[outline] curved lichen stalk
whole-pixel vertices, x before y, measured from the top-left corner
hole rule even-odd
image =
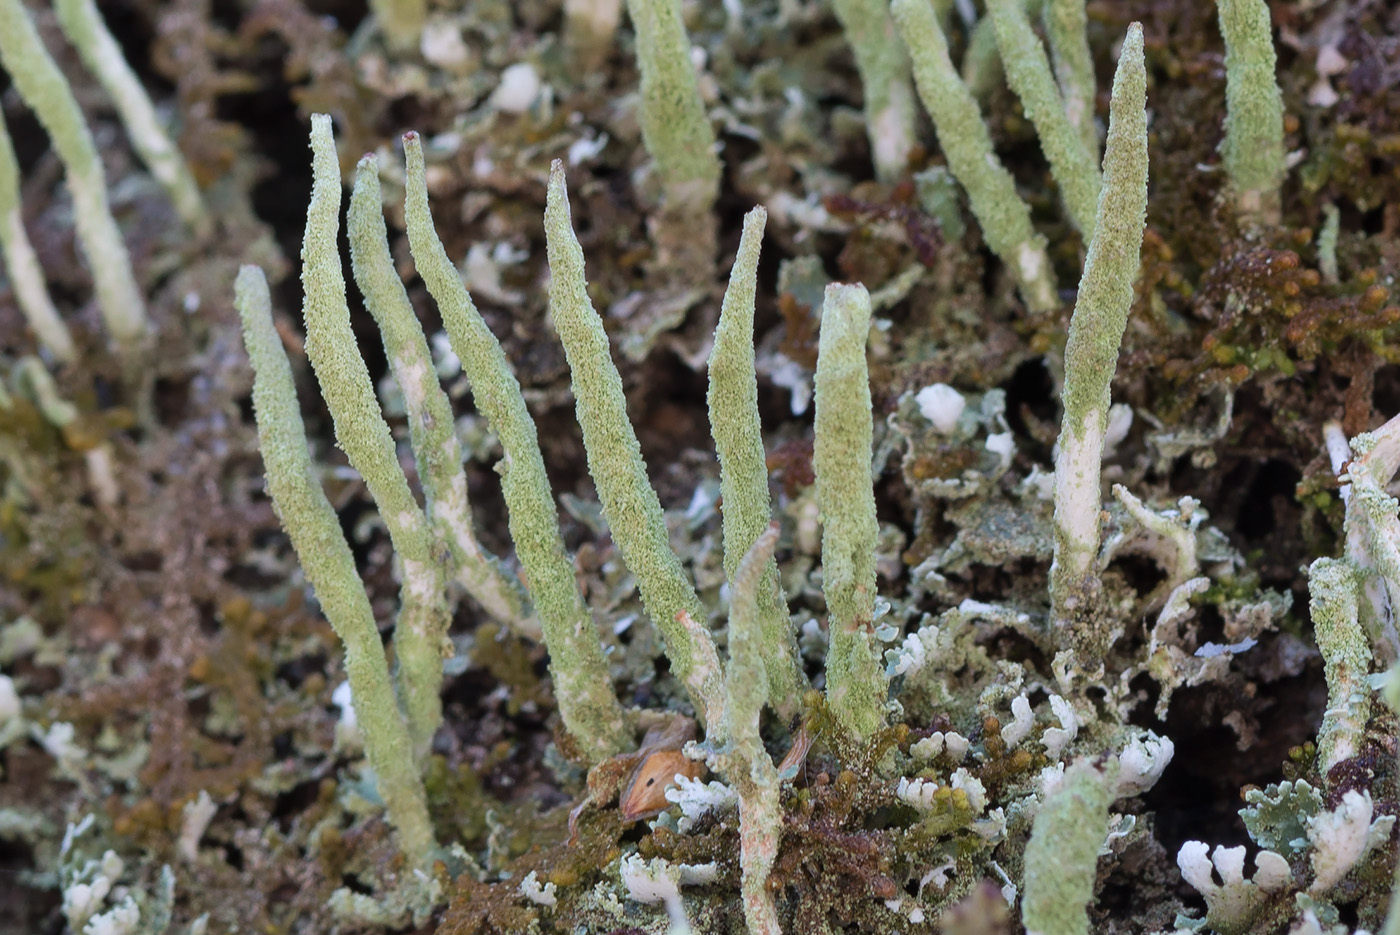
[[[146,304],[136,281],[122,235],[110,210],[103,167],[89,128],[65,77],[45,48],[21,0],[0,0],[0,61],[20,95],[45,128],[64,167],[66,180],[73,199],[74,224],[89,266],[98,303],[106,327],[118,344],[133,351],[147,336]]]
[[[425,755],[441,719],[442,659],[451,652],[445,636],[449,621],[442,565],[432,555],[432,538],[425,515],[413,496],[397,456],[395,444],[376,397],[373,384],[351,328],[337,237],[341,196],[340,170],[329,115],[312,115],[313,185],[302,252],[306,350],[334,423],[336,439],[370,490],[402,566],[401,605],[394,634],[399,663],[398,681],[416,754]]]
[[[255,372],[253,402],[268,488],[273,504],[325,615],[345,649],[345,669],[353,697],[356,720],[390,820],[398,834],[400,846],[413,868],[426,872],[430,864],[435,843],[413,746],[397,705],[377,625],[338,518],[314,473],[297,399],[291,369],[273,321],[267,283],[259,267],[244,266],[237,277],[235,303],[242,319],[245,344]]]
[[[499,439],[505,454],[497,469],[501,476],[509,527],[550,655],[550,669],[561,717],[591,761],[597,761],[631,747],[631,738],[615,695],[595,625],[586,606],[560,534],[557,515],[536,432],[518,382],[499,343],[479,313],[435,231],[430,213],[421,140],[415,132],[404,137],[406,163],[405,216],[411,252],[420,274],[438,305],[449,340],[471,385],[475,404]]]
[[[992,251],[1008,266],[1029,309],[1047,311],[1057,305],[1055,284],[1044,237],[1033,229],[1028,205],[1017,194],[1013,178],[997,158],[976,101],[952,65],[946,39],[928,0],[894,0],[891,8],[903,40],[910,53],[918,93],[933,123],[950,171],[967,192],[971,208]]]
[[[545,219],[550,274],[550,303],[553,323],[565,350],[589,467],[611,533],[637,583],[645,610],[663,635],[673,672],[686,686],[711,733],[723,723],[724,693],[717,653],[707,630],[705,610],[671,547],[659,499],[648,478],[638,439],[628,418],[621,379],[612,359],[607,335],[587,293],[583,253],[572,227],[562,162],[556,159],[551,168]]]
[[[49,294],[43,273],[24,226],[21,206],[18,163],[2,112],[0,115],[0,246],[3,250],[5,265],[18,305],[39,341],[61,362],[71,362],[77,353],[71,334],[56,309]]]
[[[462,452],[449,399],[441,387],[428,344],[391,257],[383,214],[377,159],[367,154],[359,163],[347,221],[353,273],[368,309],[378,324],[393,375],[403,396],[419,478],[423,487],[426,510],[438,540],[451,554],[457,582],[493,617],[531,639],[540,640],[541,632],[520,582],[478,542],[474,530]]]

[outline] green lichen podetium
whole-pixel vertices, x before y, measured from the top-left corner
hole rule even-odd
[[[54,6],[61,29],[78,51],[86,67],[102,84],[116,107],[133,145],[159,184],[165,189],[182,221],[200,237],[207,236],[213,227],[198,187],[182,155],[162,127],[153,103],[107,27],[93,0],[55,0]]]
[[[1269,9],[1263,0],[1218,0],[1221,33],[1225,41],[1226,93],[1227,114],[1221,152],[1231,194],[1240,215],[1248,222],[1274,223],[1278,220],[1280,209],[1280,190],[1286,169],[1283,133],[1283,103],[1276,77],[1276,54],[1273,44]]]
[[[341,193],[339,164],[329,115],[312,115],[313,185],[302,252],[303,311],[307,335],[305,348],[333,420],[337,442],[370,491],[401,564],[401,602],[393,640],[398,658],[398,686],[417,756],[426,756],[442,716],[440,693],[443,657],[451,652],[445,637],[449,621],[442,564],[433,557],[433,539],[425,516],[414,497],[397,457],[395,442],[378,404],[373,384],[352,332],[337,238]]]
[[[878,527],[872,482],[873,415],[865,350],[871,316],[870,297],[862,285],[835,284],[827,286],[820,324],[818,358],[814,381],[815,412],[813,466],[823,535],[821,545],[823,592],[827,603],[830,644],[826,666],[828,701],[839,723],[858,740],[868,740],[885,722],[886,679],[872,643]]]
[[[721,166],[715,151],[716,139],[704,107],[691,58],[679,0],[628,0],[627,7],[636,35],[636,52],[640,73],[641,103],[639,117],[645,147],[654,160],[669,211],[708,213],[718,195]]]
[[[708,411],[720,465],[725,574],[732,584],[747,551],[767,529],[771,516],[767,468],[758,410],[758,393],[753,334],[757,270],[761,241],[766,221],[766,210],[755,207],[744,219],[743,233],[722,306],[709,363]],[[794,715],[808,684],[797,666],[798,652],[786,600],[779,584],[776,564],[770,553],[755,595],[770,697],[782,717]]]
[[[49,294],[43,273],[24,226],[21,206],[18,163],[4,117],[0,112],[0,247],[3,251],[5,267],[19,307],[39,341],[63,364],[75,359],[76,349],[71,334],[56,309]]]
[[[1359,754],[1370,714],[1372,690],[1368,682],[1372,654],[1358,616],[1359,580],[1351,563],[1339,559],[1319,558],[1309,568],[1310,613],[1318,647],[1323,657],[1328,688],[1328,702],[1317,740],[1319,770],[1325,777],[1336,764]]]
[[[550,304],[554,326],[565,349],[589,466],[611,534],[636,580],[646,612],[663,635],[673,672],[686,686],[712,737],[723,724],[724,696],[723,681],[714,644],[705,627],[706,613],[675,552],[671,549],[660,501],[649,481],[640,446],[626,412],[626,401],[620,376],[612,360],[607,335],[587,293],[583,252],[572,227],[562,161],[554,160],[551,171],[545,216],[550,282]]]
[[[895,0],[890,7],[910,55],[919,96],[933,123],[950,171],[967,192],[971,208],[992,251],[1009,267],[1027,306],[1034,311],[1047,311],[1057,306],[1056,288],[1044,240],[1032,227],[1029,207],[1016,192],[1014,180],[997,158],[977,103],[952,66],[946,39],[928,0]]]
[[[390,366],[404,399],[412,444],[428,514],[438,541],[451,553],[456,580],[491,616],[535,641],[542,635],[519,580],[479,543],[474,531],[461,447],[457,437],[450,401],[440,385],[426,339],[389,252],[377,163],[374,155],[366,155],[359,163],[347,220],[353,275],[380,330]]]
[[[516,378],[500,344],[479,313],[434,229],[428,199],[422,143],[415,132],[404,137],[406,163],[405,216],[410,247],[417,269],[438,306],[448,337],[472,388],[475,404],[499,439],[505,456],[497,466],[508,511],[509,528],[550,656],[549,667],[562,720],[591,761],[596,762],[631,747],[632,740],[615,695],[597,630],[579,589],[573,565],[566,552],[536,430]]]
[[[910,153],[917,141],[915,130],[915,105],[908,54],[898,39],[886,0],[833,0],[832,6],[850,46],[861,78],[866,126],[877,178],[887,182],[897,181],[907,169]]]
[[[1099,148],[1098,135],[1094,120],[1094,104],[1096,89],[1094,66],[1087,33],[1087,14],[1085,0],[1047,0],[1043,15],[1056,77],[1058,81],[1066,115],[1079,134],[1085,151],[1097,155]]]
[[[739,797],[741,889],[745,918],[750,935],[781,935],[780,921],[767,883],[780,845],[782,822],[779,775],[760,736],[760,715],[766,701],[777,698],[765,687],[770,683],[765,671],[772,647],[761,603],[764,591],[771,591],[777,583],[769,576],[779,532],[775,523],[758,536],[750,550],[743,556],[731,578],[733,590],[729,629],[729,659],[726,672],[728,752],[717,759]]]
[[[1093,636],[1068,632],[1078,612],[1087,611],[1085,595],[1100,544],[1100,464],[1111,396],[1110,388],[1138,274],[1147,198],[1146,78],[1141,25],[1134,23],[1127,32],[1114,78],[1101,193],[1094,236],[1090,242],[1066,344],[1062,418],[1054,488],[1054,557],[1050,573],[1051,621],[1071,640]]]
[[[1032,121],[1071,221],[1087,242],[1092,237],[1102,178],[1096,165],[1097,147],[1088,150],[1079,131],[1071,120],[1054,79],[1044,47],[1032,28],[1021,0],[988,0],[988,10],[993,23],[1007,81],[1020,100],[1027,117]]]
[[[110,211],[103,167],[92,136],[67,80],[45,48],[21,0],[0,0],[0,61],[20,95],[45,128],[60,159],[73,200],[74,222],[87,261],[105,326],[121,347],[132,352],[144,340],[148,329],[144,299],[136,283],[131,263],[120,231]]]
[[[365,749],[390,821],[398,835],[400,848],[414,869],[428,870],[435,844],[412,743],[397,705],[379,632],[352,554],[335,513],[317,479],[308,450],[291,370],[273,321],[267,283],[260,267],[244,266],[235,281],[236,303],[242,320],[245,344],[255,372],[253,401],[268,489],[276,510],[325,615],[345,648],[345,668]]]
[[[1049,794],[1036,817],[1024,857],[1024,895],[1022,903],[1022,920],[1028,935],[1087,935],[1089,928],[1087,906],[1093,898],[1098,854],[1107,833],[1108,809],[1113,800],[1117,765],[1115,761],[1105,770],[1084,759],[1067,766],[1059,785]]]

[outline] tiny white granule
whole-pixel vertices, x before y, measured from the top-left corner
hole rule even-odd
[[[947,384],[937,383],[919,390],[915,397],[915,401],[921,413],[940,434],[947,435],[951,434],[966,406],[966,401],[960,392]]]

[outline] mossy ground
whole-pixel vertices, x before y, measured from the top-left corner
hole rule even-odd
[[[688,294],[651,263],[644,155],[631,102],[637,80],[627,35],[591,69],[573,68],[561,41],[561,3],[540,0],[429,4],[464,37],[466,58],[446,63],[390,56],[365,24],[365,5],[337,0],[125,0],[101,5],[139,74],[179,116],[182,146],[220,221],[216,240],[194,244],[128,150],[110,109],[70,52],[60,56],[101,141],[116,210],[150,301],[156,344],[135,370],[108,354],[75,244],[59,167],[37,125],[10,92],[2,98],[24,169],[26,219],[56,299],[85,349],[81,365],[56,374],[81,420],[60,432],[23,401],[0,425],[0,624],[34,623],[0,648],[35,728],[68,721],[89,757],[64,774],[36,741],[0,750],[0,808],[26,817],[25,831],[0,832],[0,932],[58,933],[63,927],[53,869],[64,824],[96,813],[94,838],[127,858],[125,885],[150,890],[162,863],[176,869],[175,931],[207,912],[211,931],[324,932],[337,928],[325,905],[334,888],[374,889],[398,870],[389,829],[355,787],[355,758],[335,748],[340,648],[312,605],[264,493],[231,283],[239,262],[267,265],[318,457],[383,626],[397,606],[387,538],[361,485],[345,471],[300,348],[295,267],[310,179],[305,127],[311,110],[334,115],[346,165],[413,128],[436,144],[430,186],[442,239],[455,259],[479,244],[502,245],[471,282],[531,401],[570,544],[614,657],[620,698],[645,709],[682,704],[644,620],[614,547],[597,525],[561,349],[545,318],[542,213],[547,162],[583,138],[600,148],[568,171],[594,302],[607,316],[643,449],[665,506],[680,511],[714,474],[699,358],[716,313],[724,268],[687,272]],[[1194,495],[1254,571],[1251,585],[1293,594],[1292,615],[1216,682],[1178,689],[1160,717],[1154,679],[1138,674],[1133,722],[1172,737],[1178,756],[1140,807],[1153,832],[1106,869],[1093,919],[1097,932],[1152,932],[1200,901],[1175,873],[1174,852],[1185,839],[1243,843],[1239,790],[1301,772],[1326,699],[1306,612],[1305,562],[1338,551],[1341,510],[1320,427],[1337,417],[1353,435],[1400,411],[1400,352],[1389,290],[1400,266],[1400,114],[1385,77],[1400,65],[1390,4],[1274,4],[1292,168],[1280,226],[1246,238],[1217,196],[1225,78],[1212,4],[1136,0],[1090,4],[1102,117],[1113,44],[1133,18],[1144,21],[1149,71],[1151,190],[1143,272],[1113,393],[1138,416],[1106,467],[1161,502]],[[870,358],[878,425],[907,391],[943,381],[970,395],[1003,389],[1019,475],[1047,465],[1059,418],[1052,375],[1071,307],[1028,316],[964,210],[957,236],[923,209],[912,182],[872,183],[857,76],[832,15],[809,4],[779,29],[776,4],[751,4],[749,27],[727,34],[719,3],[686,5],[695,41],[705,46],[726,171],[718,210],[720,257],[732,257],[743,210],[762,201],[771,211],[760,274],[759,347],[810,368],[815,350],[814,281],[835,277],[893,289]],[[449,908],[420,930],[456,933],[553,930],[561,918],[520,901],[516,883],[530,869],[562,890],[587,891],[623,845],[689,862],[723,853],[721,886],[695,891],[703,931],[737,930],[735,824],[717,821],[689,836],[624,827],[615,810],[588,812],[571,847],[565,817],[584,789],[553,711],[542,649],[502,632],[463,601],[451,631],[459,649],[427,786],[441,840],[461,844],[498,884],[459,876]],[[789,819],[774,884],[798,898],[800,926],[828,917],[856,931],[881,930],[859,907],[898,895],[893,864],[919,856],[921,827],[869,780],[871,758],[820,740],[784,802]],[[881,585],[898,600],[912,567],[988,524],[920,488],[970,467],[967,449],[934,441],[886,464],[876,490],[886,537]],[[1082,247],[1063,219],[1032,131],[1009,92],[997,90],[984,105],[995,140],[1052,244],[1061,286],[1075,283]],[[973,557],[920,607],[934,613],[964,598],[1036,604],[1049,560],[1006,536],[994,558]],[[772,469],[786,505],[810,491],[811,412],[794,416],[787,391],[766,374],[759,387]],[[718,514],[711,508],[676,524],[675,537],[704,597],[719,593]],[[482,540],[509,554],[502,504],[486,447],[467,467]],[[523,114],[499,112],[488,100],[501,68],[530,60],[554,95]],[[946,932],[1015,932],[1014,916],[973,879]],[[181,809],[205,789],[219,806],[196,860],[176,855]],[[988,656],[1046,666],[1045,649],[1012,628],[987,628],[977,640]],[[11,294],[0,286],[0,370],[33,347]],[[1118,590],[1147,595],[1161,578],[1151,563],[1126,555],[1110,569]],[[84,452],[110,450],[121,499],[102,504],[89,485]],[[1332,104],[1310,103],[1323,44],[1347,58]],[[1323,275],[1317,237],[1328,203],[1340,210],[1335,283]],[[376,377],[385,371],[372,320],[354,308],[354,325]],[[1036,766],[1007,755],[982,764],[988,787]],[[941,726],[935,716],[881,742],[903,748]],[[1116,652],[1125,659],[1146,639],[1141,622],[1129,622]],[[417,280],[409,288],[429,333],[437,316]],[[389,219],[396,257],[407,256],[392,192]],[[1220,616],[1205,611],[1200,638],[1224,641]],[[821,612],[817,594],[791,591],[795,612]],[[808,279],[778,271],[799,256],[817,264]],[[1389,771],[1394,749],[1371,753],[1376,775]],[[933,147],[916,155],[911,172],[941,162]],[[1229,426],[1212,433],[1227,395],[1234,400]],[[789,725],[772,724],[776,753],[786,749]],[[47,38],[58,37],[50,13],[35,8]],[[1200,436],[1175,448],[1151,436]],[[995,721],[974,738],[995,748]],[[459,415],[472,410],[458,380]]]

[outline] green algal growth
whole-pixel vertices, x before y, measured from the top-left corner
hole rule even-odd
[[[607,335],[587,293],[583,253],[572,228],[562,163],[556,160],[552,167],[545,217],[550,273],[550,301],[553,323],[564,347],[570,369],[577,416],[583,435],[590,470],[612,535],[636,580],[645,609],[664,637],[673,672],[689,690],[698,710],[712,731],[723,722],[724,693],[716,649],[706,629],[706,612],[670,545],[660,502],[650,483],[636,435],[628,419],[621,378],[612,361]]]
[[[886,0],[833,0],[832,6],[850,45],[860,74],[864,97],[864,115],[877,178],[887,182],[899,179],[907,169],[909,156],[917,141],[915,134],[915,106],[908,55],[898,39]]]
[[[1034,32],[1020,0],[989,0],[988,5],[1008,83],[1020,99],[1027,117],[1032,121],[1055,180],[1059,187],[1070,219],[1086,241],[1092,237],[1101,180],[1096,164],[1097,146],[1086,148],[1081,131],[1071,119],[1054,79],[1044,48]]]
[[[125,59],[118,44],[107,28],[93,0],[55,0],[55,10],[61,28],[79,52],[86,67],[102,84],[118,111],[133,145],[159,184],[165,189],[181,219],[200,237],[207,236],[213,226],[197,185],[182,156],[161,125],[150,97]]]
[[[61,362],[69,362],[77,355],[71,335],[50,298],[44,276],[24,226],[20,202],[19,169],[6,123],[0,112],[0,247],[3,251],[5,268],[21,311],[40,342]]]
[[[437,539],[451,554],[456,580],[491,616],[534,640],[542,635],[518,579],[481,545],[474,532],[462,452],[449,399],[439,383],[426,339],[389,253],[388,236],[383,216],[377,160],[368,154],[359,163],[347,221],[354,279],[379,327],[391,369],[404,399],[413,451],[424,493],[425,506]]]
[[[1283,135],[1283,98],[1275,76],[1276,56],[1273,44],[1269,9],[1264,0],[1218,0],[1221,33],[1225,41],[1226,97],[1227,113],[1221,151],[1232,200],[1243,218],[1249,223],[1277,223],[1280,211],[1280,189],[1286,169]]]
[[[334,423],[337,442],[367,484],[401,563],[402,585],[395,640],[399,666],[398,683],[416,753],[425,756],[441,718],[442,659],[452,653],[446,639],[448,620],[442,564],[433,556],[432,535],[398,461],[395,442],[378,404],[373,384],[351,328],[337,237],[341,197],[340,171],[329,115],[312,115],[313,186],[302,253],[303,311],[307,335],[306,350]]]
[[[1028,935],[1087,935],[1089,928],[1087,905],[1093,900],[1098,855],[1107,834],[1108,809],[1115,796],[1117,764],[1111,761],[1105,769],[1086,760],[1079,760],[1066,767],[1058,785],[1050,792],[1036,817],[1024,857],[1024,893],[1021,916]]]
[[[1141,25],[1131,25],[1121,51],[1113,86],[1103,179],[1094,236],[1090,242],[1066,344],[1062,422],[1055,468],[1054,557],[1050,572],[1051,622],[1062,631],[1062,642],[1093,641],[1094,633],[1073,633],[1076,618],[1087,612],[1098,581],[1093,574],[1100,541],[1100,466],[1110,401],[1110,386],[1132,301],[1145,223],[1147,180],[1146,78]]]
[[[733,582],[743,557],[767,528],[771,515],[768,475],[758,409],[758,388],[753,335],[757,268],[766,215],[764,209],[755,207],[745,218],[742,237],[723,303],[709,363],[708,411],[720,466],[725,575]],[[794,713],[806,684],[797,664],[798,655],[787,603],[779,585],[776,563],[770,554],[755,593],[757,619],[763,635],[760,644],[769,686],[769,697],[784,716]]]
[[[596,629],[581,593],[558,527],[558,519],[534,424],[516,378],[499,343],[482,318],[436,233],[429,208],[421,140],[415,132],[404,136],[406,167],[405,217],[410,246],[416,266],[438,306],[452,347],[471,385],[476,405],[500,440],[505,456],[498,466],[511,534],[550,655],[550,669],[561,717],[590,759],[596,761],[631,747],[631,739],[613,689]]]
[[[1036,311],[1049,310],[1057,305],[1055,284],[1043,236],[1034,231],[1028,205],[1018,196],[1013,179],[997,158],[977,104],[952,65],[946,39],[928,0],[894,0],[891,8],[903,40],[910,53],[919,96],[933,123],[950,171],[967,192],[970,205],[993,252],[1009,267],[1029,308]]]
[[[0,66],[4,67],[19,94],[45,128],[64,167],[73,201],[75,228],[87,259],[104,324],[118,344],[132,351],[147,335],[145,303],[138,287],[120,231],[110,211],[102,164],[86,121],[63,74],[47,52],[21,0],[0,0]]]
[[[269,491],[275,509],[295,549],[303,569],[330,624],[345,647],[345,668],[365,749],[390,820],[398,835],[400,847],[414,869],[428,870],[435,844],[412,741],[397,705],[379,632],[353,557],[334,510],[319,484],[309,454],[290,366],[273,322],[267,283],[260,269],[245,265],[236,281],[236,303],[243,322],[244,340],[255,371],[253,401]]]
[[[822,528],[823,592],[827,603],[830,644],[826,666],[828,700],[842,727],[863,742],[884,724],[886,680],[873,643],[878,527],[873,491],[872,460],[873,418],[865,350],[871,315],[870,298],[863,285],[834,284],[827,287],[820,325],[817,367],[814,380],[815,405],[813,466]]]

